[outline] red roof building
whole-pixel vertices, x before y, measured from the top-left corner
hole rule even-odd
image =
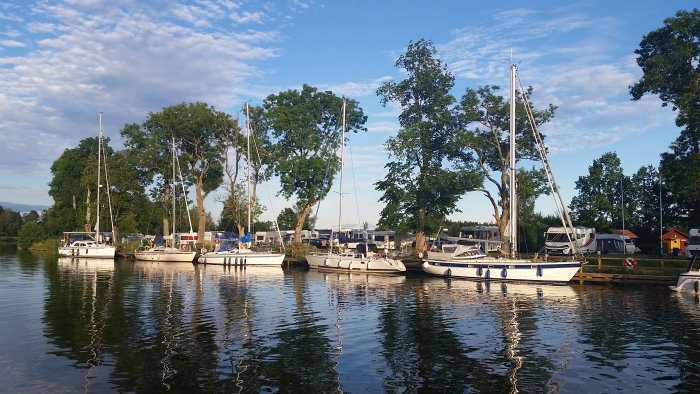
[[[687,234],[680,231],[676,229],[672,229],[662,235],[662,242],[664,246],[664,251],[669,254],[678,255],[684,255],[686,252],[687,243],[689,238]]]

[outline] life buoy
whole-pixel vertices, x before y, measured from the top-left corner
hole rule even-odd
[[[628,270],[633,270],[637,265],[637,261],[634,259],[630,257],[627,257],[623,262],[624,267]]]
[[[379,253],[375,253],[374,255],[374,259],[377,260],[378,260],[383,256]]]

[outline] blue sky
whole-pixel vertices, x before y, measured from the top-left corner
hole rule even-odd
[[[460,98],[465,88],[493,84],[506,88],[511,49],[524,84],[534,86],[534,106],[558,105],[555,120],[542,128],[557,181],[567,203],[575,193],[575,182],[605,152],[616,151],[628,176],[645,164],[658,165],[659,156],[678,135],[673,112],[652,95],[633,103],[627,90],[641,75],[633,54],[644,34],[662,26],[664,18],[697,5],[690,1],[540,1],[303,1],[132,1],[69,0],[69,1],[0,2],[0,201],[51,205],[47,183],[51,180],[50,165],[64,150],[97,133],[98,112],[103,112],[104,131],[118,149],[123,124],[144,121],[149,113],[180,102],[203,101],[236,116],[245,101],[259,105],[267,95],[301,87],[304,83],[358,100],[368,117],[368,133],[351,137],[353,169],[348,168],[343,224],[351,227],[366,221],[373,227],[382,208],[373,184],[385,176],[385,140],[398,132],[398,107],[382,107],[375,91],[383,82],[405,78],[393,63],[411,41],[426,39],[433,41],[442,60],[456,77],[455,97]],[[462,211],[449,217],[454,220],[493,221],[488,202],[480,193],[467,193],[459,204]],[[337,224],[337,195],[333,192],[319,209],[319,227]],[[262,201],[273,201],[265,220],[294,203],[275,198],[276,182],[260,188]],[[207,199],[208,209],[218,218],[220,192]],[[536,208],[545,214],[552,213],[553,203],[540,198]]]

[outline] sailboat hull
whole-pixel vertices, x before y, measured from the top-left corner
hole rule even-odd
[[[458,261],[446,261],[424,260],[422,267],[425,273],[437,276],[462,278],[480,280],[517,281],[556,283],[568,283],[581,267],[581,262],[574,261],[554,262],[536,262],[524,260],[498,259],[479,259],[479,261],[470,262]]]
[[[205,264],[219,265],[242,266],[281,266],[284,260],[285,254],[258,252],[209,252],[200,256],[197,260],[198,263]]]
[[[329,271],[353,272],[374,273],[397,274],[404,273],[406,270],[405,266],[400,260],[383,257],[363,256],[344,255],[321,253],[323,254],[308,254],[305,256],[310,269],[324,270]]]
[[[58,248],[58,255],[65,257],[71,256],[72,257],[84,257],[95,258],[114,259],[116,252],[116,247],[108,245],[98,244],[100,245],[93,245],[88,247],[82,246],[83,247],[75,246],[64,246]]]
[[[154,248],[146,250],[134,252],[134,256],[136,260],[149,261],[178,262],[192,262],[195,258],[196,252],[183,251],[176,248]]]

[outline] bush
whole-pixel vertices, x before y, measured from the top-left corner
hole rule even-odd
[[[46,237],[43,228],[35,221],[30,221],[24,224],[23,224],[19,231],[17,243],[19,248],[25,250],[29,249],[33,244],[41,241],[47,238]]]

